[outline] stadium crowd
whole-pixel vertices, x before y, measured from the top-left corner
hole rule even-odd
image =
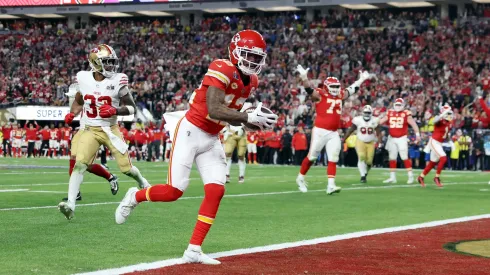
[[[201,24],[183,26],[176,20],[102,20],[70,30],[64,21],[39,21],[35,24],[23,20],[0,23],[0,108],[22,104],[33,104],[63,106],[69,104],[65,94],[76,72],[88,68],[86,57],[89,50],[99,43],[107,43],[118,49],[122,72],[128,75],[133,93],[139,107],[148,109],[158,119],[164,112],[188,109],[188,99],[213,59],[227,57],[227,51],[224,47],[236,30],[251,28],[262,32],[268,44],[268,65],[262,73],[259,88],[255,93],[255,100],[261,101],[279,115],[277,130],[259,135],[259,163],[298,163],[308,148],[310,134],[315,114],[314,106],[296,77],[295,68],[298,63],[310,68],[310,79],[319,86],[328,75],[337,76],[345,85],[354,81],[360,69],[369,69],[377,78],[362,85],[359,95],[347,101],[342,112],[342,129],[348,128],[362,105],[371,104],[376,116],[383,114],[397,97],[403,97],[422,131],[422,144],[410,144],[410,155],[416,167],[423,167],[426,158],[422,150],[433,129],[433,119],[442,103],[449,103],[455,112],[452,136],[445,145],[452,160],[447,166],[452,169],[490,169],[490,159],[485,152],[484,129],[489,126],[478,103],[473,103],[477,94],[484,95],[486,102],[490,104],[490,35],[490,27],[485,17],[489,11],[481,4],[456,20],[440,19],[436,11],[393,13],[387,10],[359,12],[330,10],[327,15],[308,22],[301,15],[285,14],[259,17],[247,15],[205,18]],[[135,146],[136,158],[159,159],[159,146],[166,144],[165,135],[159,126],[137,126],[136,122],[132,127],[148,136]],[[355,141],[347,140],[339,165],[354,165],[358,162],[354,149]],[[375,161],[376,166],[387,166],[384,145],[379,143]],[[153,152],[140,157],[138,146],[155,142]],[[4,142],[10,138],[11,125],[2,125]],[[324,155],[317,161],[325,163]],[[383,143],[387,141],[383,130]],[[159,132],[156,138],[153,131]]]

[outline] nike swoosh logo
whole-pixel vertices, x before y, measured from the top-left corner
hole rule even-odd
[[[221,68],[223,66],[221,65],[215,64],[217,65],[217,66]]]

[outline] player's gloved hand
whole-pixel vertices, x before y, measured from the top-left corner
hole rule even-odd
[[[114,107],[110,105],[105,104],[100,107],[99,108],[99,116],[103,118],[109,118],[113,116],[117,115],[117,109]]]
[[[309,68],[305,69],[301,66],[303,65],[297,65],[297,69],[296,70],[299,74],[301,79],[304,81],[308,80],[308,78],[307,74],[310,69]]]
[[[367,80],[372,78],[372,76],[369,72],[365,71],[360,71],[359,77],[359,81],[360,80],[363,82]]]
[[[277,123],[278,116],[274,114],[270,114],[262,112],[262,103],[259,103],[253,112],[249,113],[248,114],[248,118],[247,122],[255,125],[261,128],[261,129],[265,128],[268,129],[272,128],[273,124]]]
[[[66,124],[71,125],[71,124],[73,121],[75,117],[75,114],[70,112],[71,113],[69,113],[65,116],[64,120]]]

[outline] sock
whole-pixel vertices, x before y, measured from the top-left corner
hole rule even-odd
[[[17,149],[18,148],[14,148],[12,149],[13,153],[13,156],[16,157]]]
[[[239,175],[240,177],[244,177],[245,174],[246,164],[244,160],[240,160],[239,158],[238,162],[239,170]]]
[[[248,158],[248,162],[251,163],[253,161],[252,156],[253,154],[252,153],[248,153],[247,158]]]
[[[409,159],[405,159],[407,160],[403,160],[405,168],[408,170],[411,170],[412,168],[412,161]]]
[[[389,165],[390,171],[394,171],[397,167],[397,161],[395,160],[389,160]]]
[[[366,167],[364,162],[362,161],[358,161],[358,167],[361,177],[364,177],[365,176],[367,171],[366,172]]]
[[[228,157],[227,159],[227,163],[226,168],[227,174],[225,175],[230,175],[231,165],[232,165],[232,161],[231,157]]]
[[[253,158],[254,162],[257,162],[257,153],[251,153],[253,154]]]
[[[86,172],[87,166],[87,165],[79,163],[77,163],[74,168],[69,180],[68,199],[67,203],[69,207],[73,210],[75,210],[75,206],[77,195],[79,192],[80,186],[83,181],[84,175],[85,170]]]
[[[225,191],[224,186],[219,184],[210,183],[204,186],[205,194],[204,198],[198,213],[198,220],[195,226],[192,236],[190,240],[190,244],[193,245],[201,246],[210,228],[213,223],[217,213],[220,203]]]
[[[162,202],[169,202],[174,201],[181,197],[183,193],[182,191],[168,184],[158,184],[148,188],[140,190],[136,192],[136,200],[138,203],[143,201]]]
[[[300,174],[302,175],[306,175],[306,174],[312,165],[314,163],[307,158],[309,157],[306,157],[302,162],[300,170]]]
[[[440,158],[437,168],[436,173],[436,177],[439,177],[444,167],[447,160],[447,158],[448,157],[444,156]]]
[[[435,163],[431,161],[430,160],[424,169],[420,176],[423,178],[426,175],[434,168],[436,163]]]
[[[69,162],[69,174],[71,177],[76,161],[75,159],[70,159]]]
[[[91,164],[87,169],[87,171],[100,177],[102,177],[108,180],[113,176],[101,165],[97,164]]]
[[[328,187],[334,187],[336,186],[335,182],[335,178],[328,178]]]
[[[129,171],[125,172],[126,175],[136,180],[139,184],[139,185],[144,187],[145,188],[151,187],[150,186],[150,185],[146,179],[142,176],[138,168],[134,166],[132,166]]]
[[[328,178],[335,178],[336,174],[336,162],[334,162],[328,161],[327,172]]]

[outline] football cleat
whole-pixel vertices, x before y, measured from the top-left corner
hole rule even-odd
[[[115,195],[118,193],[119,188],[118,181],[118,177],[116,175],[112,174],[111,173],[111,178],[108,180],[110,184],[111,188],[111,192],[114,196]]]
[[[390,178],[388,179],[383,181],[383,183],[397,183],[397,182],[396,178]]]
[[[434,180],[435,184],[439,187],[443,187],[443,184],[441,182],[439,177],[435,177]]]
[[[307,182],[305,180],[303,175],[299,174],[296,180],[297,185],[300,192],[305,193],[307,192]]]
[[[331,195],[336,193],[340,193],[341,189],[341,187],[335,186],[329,186],[326,191],[327,195]]]
[[[115,214],[115,220],[117,224],[123,224],[131,213],[138,203],[137,203],[135,195],[138,190],[136,187],[129,188],[125,196],[117,208]]]
[[[210,265],[217,265],[221,264],[221,262],[210,257],[203,253],[202,250],[198,249],[192,249],[188,248],[184,253],[182,259],[184,263],[198,263]]]
[[[407,182],[407,184],[413,184],[414,180],[414,177],[413,176],[409,176]]]
[[[257,165],[260,164],[256,161],[254,161],[253,164]]]
[[[61,202],[58,204],[58,208],[60,212],[64,215],[67,220],[71,220],[74,216],[74,211],[70,208],[66,202]]]
[[[244,183],[244,177],[242,176],[240,176],[238,180],[238,182],[239,184]]]
[[[366,176],[362,176],[360,180],[360,183],[367,183],[367,181]]]
[[[226,183],[230,183],[230,176],[228,175],[226,175]]]
[[[76,201],[81,201],[82,200],[81,193],[82,192],[78,192],[76,199]],[[65,201],[68,201],[68,198],[66,197],[61,200]]]
[[[424,180],[424,178],[420,176],[417,178],[417,180],[422,187],[426,187]]]

